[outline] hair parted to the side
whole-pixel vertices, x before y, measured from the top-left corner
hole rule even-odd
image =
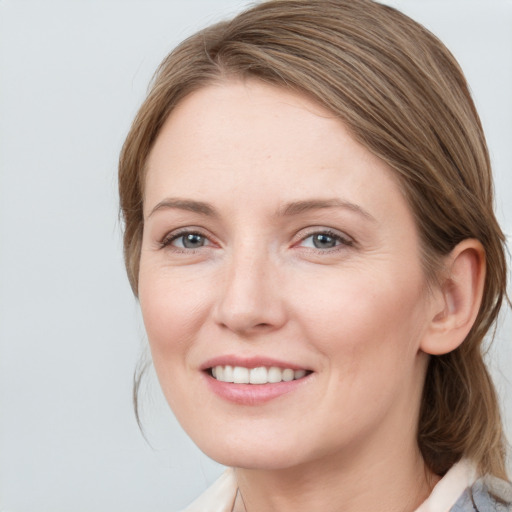
[[[438,39],[420,25],[396,10],[369,0],[274,0],[262,3],[226,22],[212,26],[187,39],[164,60],[156,74],[151,89],[130,130],[120,157],[119,178],[121,209],[125,225],[124,240],[125,261],[131,286],[137,296],[139,262],[143,227],[143,187],[146,160],[163,123],[176,105],[188,94],[211,83],[229,79],[256,79],[305,94],[328,109],[348,127],[355,138],[394,170],[412,209],[422,241],[425,270],[430,279],[435,279],[441,257],[448,254],[461,240],[477,238],[486,250],[486,278],[483,299],[476,322],[462,345],[450,354],[431,357],[425,384],[418,429],[418,442],[427,466],[441,476],[459,459],[466,456],[477,463],[481,472],[505,478],[505,444],[496,393],[483,360],[482,342],[494,323],[506,295],[507,274],[504,237],[493,212],[493,188],[489,157],[480,121],[461,70],[452,55]]]

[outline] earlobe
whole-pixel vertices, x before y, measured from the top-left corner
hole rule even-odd
[[[474,323],[478,313],[482,299],[485,279],[485,251],[481,243],[475,239],[468,239],[459,243],[446,258],[444,272],[432,302],[432,318],[428,330],[421,344],[421,349],[428,354],[435,355],[445,354],[454,350],[463,342]]]

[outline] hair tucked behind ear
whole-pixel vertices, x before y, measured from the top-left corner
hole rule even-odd
[[[484,294],[477,320],[463,344],[450,354],[432,357],[426,378],[419,422],[418,442],[428,467],[440,476],[462,457],[471,457],[483,472],[505,477],[505,450],[496,392],[483,362],[482,342],[494,323],[506,294],[507,275],[503,235],[493,213],[493,188],[489,158],[481,125],[462,72],[454,58],[439,40],[424,28],[396,10],[367,0],[276,0],[263,3],[239,15],[231,21],[208,28],[186,40],[164,60],[156,75],[150,92],[134,122],[121,153],[119,171],[119,187],[125,228],[124,243],[126,263],[131,285],[136,294],[143,222],[142,209],[145,162],[163,122],[179,101],[196,89],[231,76],[256,79],[303,93],[327,108],[348,126],[355,138],[394,170],[412,209],[422,241],[424,269],[430,278],[435,279],[440,260],[465,238],[476,238],[486,250],[486,276]]]

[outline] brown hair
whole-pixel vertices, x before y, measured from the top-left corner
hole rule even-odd
[[[256,79],[305,94],[337,115],[365,147],[386,162],[396,173],[415,217],[422,241],[426,274],[434,279],[441,256],[448,254],[460,241],[469,238],[479,239],[486,251],[486,278],[483,299],[477,319],[467,338],[458,349],[445,355],[431,357],[425,383],[418,428],[418,442],[427,466],[441,476],[459,459],[466,456],[476,462],[481,472],[506,478],[504,438],[495,389],[483,361],[482,341],[495,321],[506,294],[506,264],[504,238],[493,212],[493,188],[489,157],[480,121],[461,70],[454,58],[441,42],[423,27],[394,9],[368,0],[275,0],[262,3],[226,22],[209,27],[186,40],[165,59],[156,74],[151,89],[130,130],[120,157],[119,182],[122,214],[125,222],[124,251],[129,280],[136,295],[143,221],[143,186],[145,163],[162,125],[175,106],[188,94],[210,83],[231,77]]]

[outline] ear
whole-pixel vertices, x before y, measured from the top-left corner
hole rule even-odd
[[[485,258],[485,251],[481,243],[475,239],[466,239],[458,244],[446,258],[442,278],[433,295],[431,322],[420,346],[424,352],[433,355],[445,354],[454,350],[464,341],[474,323],[479,311],[484,288],[486,263]]]

